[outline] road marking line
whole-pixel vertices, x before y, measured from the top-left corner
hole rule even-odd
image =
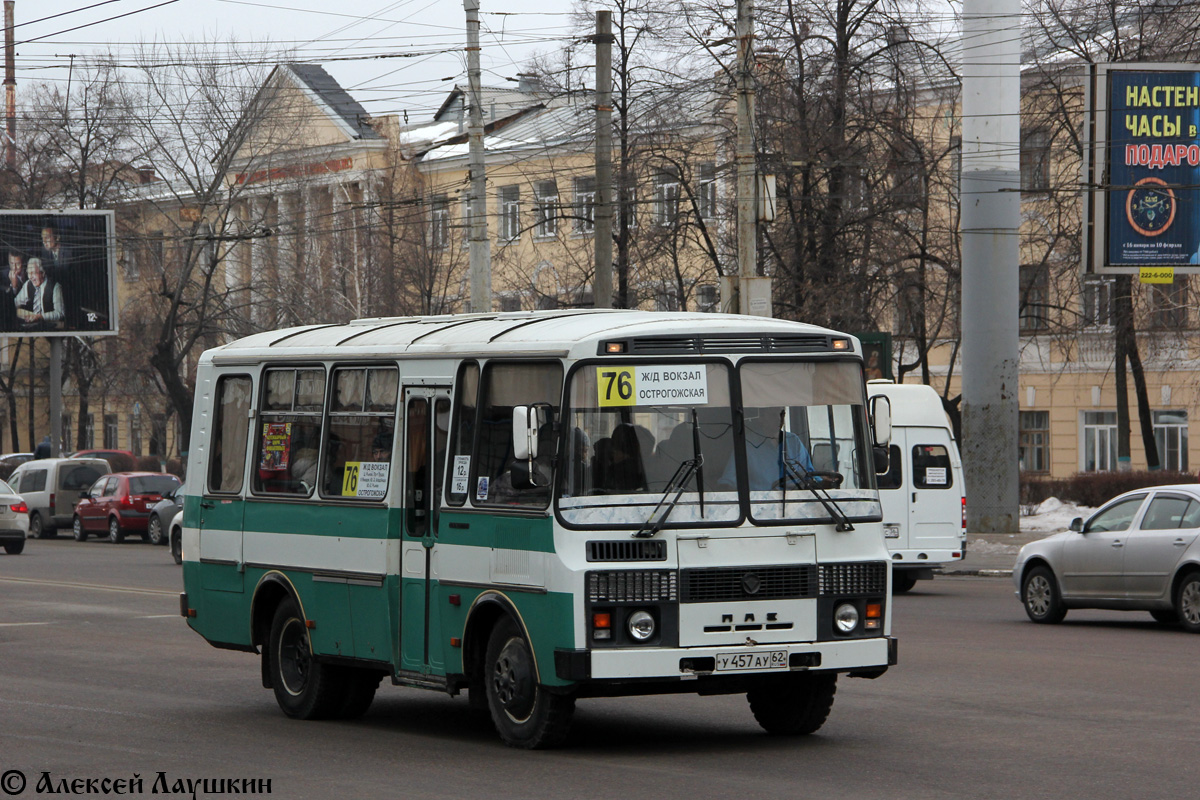
[[[19,623],[0,623],[0,627],[8,627],[31,626],[36,626],[56,624],[55,622],[23,622]]]
[[[177,597],[180,592],[169,590],[159,590],[130,587],[123,587],[49,580],[25,578],[6,577],[0,578],[0,582],[22,583],[57,587],[86,589],[130,593],[172,596]]]
[[[167,614],[165,615],[149,615],[136,617],[136,619],[175,619],[180,618],[181,614]]]

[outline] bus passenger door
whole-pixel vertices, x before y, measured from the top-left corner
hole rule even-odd
[[[430,601],[433,587],[440,501],[448,434],[446,427],[450,409],[449,387],[407,387],[404,392],[403,490],[400,597],[400,667],[403,671],[437,675],[444,671],[442,639],[439,635],[439,607]]]

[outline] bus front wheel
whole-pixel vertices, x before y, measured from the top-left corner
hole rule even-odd
[[[574,709],[575,697],[551,693],[538,683],[536,665],[529,645],[521,631],[510,618],[501,619],[491,633],[486,651],[484,681],[489,712],[502,741],[509,746],[525,749],[539,749],[557,746],[565,738]]]
[[[269,665],[272,687],[278,703],[287,716],[300,719],[323,719],[336,715],[345,695],[337,668],[316,661],[312,653],[307,626],[294,601],[289,599],[281,603],[275,613],[271,624],[268,648],[264,655],[270,661]]]
[[[756,720],[767,733],[775,735],[806,735],[817,731],[825,722],[831,710],[836,692],[837,673],[806,673],[802,672],[764,677],[747,695],[750,706]]]

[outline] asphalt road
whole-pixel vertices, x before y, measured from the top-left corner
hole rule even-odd
[[[1027,623],[1007,579],[944,576],[896,599],[893,631],[900,639],[900,665],[876,681],[842,679],[831,718],[818,735],[780,740],[761,733],[741,696],[703,698],[688,696],[581,700],[566,749],[531,753],[506,749],[461,698],[384,685],[368,715],[356,722],[296,722],[282,716],[270,691],[261,688],[256,657],[213,649],[187,628],[177,612],[180,572],[162,546],[59,540],[30,542],[23,556],[0,556],[0,773],[19,769],[28,781],[22,797],[34,797],[43,771],[59,780],[141,777],[147,796],[161,771],[171,787],[180,779],[270,779],[273,797],[288,798],[721,798],[1148,798],[1192,796],[1198,776],[1195,745],[1200,736],[1194,681],[1200,637],[1156,625],[1145,613],[1073,612],[1056,628]]]

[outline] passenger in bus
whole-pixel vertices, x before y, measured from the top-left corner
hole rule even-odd
[[[607,447],[602,451],[598,442],[593,473],[596,487],[606,492],[617,493],[639,492],[647,489],[646,473],[640,440],[636,426],[630,423],[622,423],[617,425],[608,441]]]
[[[379,462],[390,462],[394,436],[394,421],[389,418],[380,418],[379,423],[379,428],[371,443],[371,453],[372,461]]]
[[[779,435],[782,408],[778,407],[748,408],[744,409],[745,449],[750,491],[766,491],[779,488],[786,484],[789,488],[796,488],[796,483],[781,461]],[[798,466],[802,474],[811,473],[815,470],[810,455],[799,435],[787,430],[783,437],[786,458]],[[720,488],[731,489],[737,486],[735,459],[731,458],[718,482]]]
[[[292,439],[292,455],[290,467],[291,479],[299,482],[304,493],[308,493],[315,486],[319,459],[319,431],[313,426],[297,424],[295,427]]]
[[[695,452],[691,423],[680,423],[674,427],[668,437],[658,444],[651,467],[650,490],[663,490],[675,474],[683,461],[694,458]]]

